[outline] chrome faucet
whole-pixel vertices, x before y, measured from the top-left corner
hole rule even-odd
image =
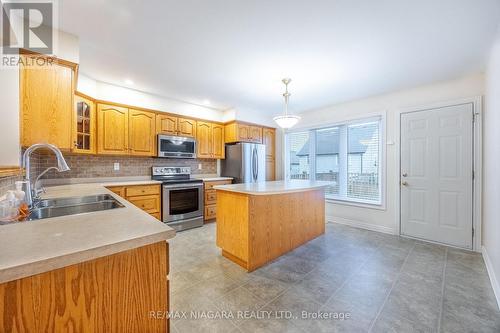
[[[33,206],[35,200],[39,198],[40,193],[36,188],[36,184],[40,177],[44,175],[48,171],[51,169],[55,169],[59,172],[62,172],[70,170],[63,156],[61,151],[55,145],[43,143],[39,143],[31,146],[25,150],[22,161],[22,165],[25,169],[25,176],[26,186],[25,190],[26,194],[25,198],[26,202],[30,208]],[[32,185],[30,177],[31,169],[31,164],[30,159],[33,152],[40,148],[46,148],[53,151],[57,159],[58,167],[50,167],[42,172],[37,178],[35,182]]]

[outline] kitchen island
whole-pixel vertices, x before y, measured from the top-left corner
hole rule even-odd
[[[250,272],[262,266],[280,256],[325,233],[325,187],[333,183],[329,182],[302,180],[292,180],[290,181],[275,181],[256,183],[224,185],[214,187],[217,191],[217,246],[222,249],[222,255],[241,266]]]
[[[167,311],[169,302],[168,291],[169,256],[167,240],[175,236],[174,230],[131,203],[110,191],[105,187],[151,185],[160,186],[159,182],[143,181],[100,184],[74,184],[47,188],[44,198],[61,198],[97,195],[110,195],[124,207],[87,213],[55,217],[0,226],[0,332],[168,332],[168,317],[151,315],[159,312]]]

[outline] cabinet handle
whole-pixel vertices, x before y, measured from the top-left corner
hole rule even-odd
[[[76,140],[74,142],[74,147],[76,148],[80,148]]]

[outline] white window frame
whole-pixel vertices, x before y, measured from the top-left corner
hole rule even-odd
[[[354,206],[382,210],[386,210],[386,121],[386,112],[384,111],[351,118],[343,119],[340,121],[321,125],[296,128],[285,132],[285,147],[284,151],[285,159],[285,179],[290,180],[290,151],[289,134],[304,132],[309,132],[310,156],[313,151],[315,156],[315,141],[316,130],[345,125],[347,130],[347,125],[372,121],[379,120],[379,180],[380,202],[376,202],[361,199],[342,197],[329,197],[324,199],[328,202],[349,206]],[[316,158],[310,158],[309,169],[310,179],[315,181],[316,173]],[[340,172],[339,172],[339,177],[347,177]],[[341,137],[347,138],[347,135]]]

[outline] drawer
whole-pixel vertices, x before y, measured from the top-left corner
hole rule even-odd
[[[220,181],[212,181],[204,182],[205,190],[209,190],[213,189],[214,186],[221,185],[230,184],[233,182],[230,180],[222,180]]]
[[[204,216],[205,220],[213,219],[216,218],[216,205],[208,205],[210,206],[205,206],[205,214]]]
[[[215,204],[216,202],[217,197],[216,192],[215,190],[206,190],[205,193],[205,203],[206,205]]]
[[[155,212],[157,213],[150,213],[150,215],[161,221],[161,213],[159,212]]]
[[[157,195],[153,195],[149,196],[144,196],[128,197],[127,200],[136,206],[149,213],[156,213],[160,211],[160,197]]]
[[[126,196],[129,197],[133,196],[150,195],[159,195],[160,193],[160,185],[143,185],[139,186],[134,186],[126,187]]]
[[[114,193],[120,196],[121,197],[125,197],[125,187],[121,186],[117,186],[113,187],[107,187],[107,189],[108,189]]]

